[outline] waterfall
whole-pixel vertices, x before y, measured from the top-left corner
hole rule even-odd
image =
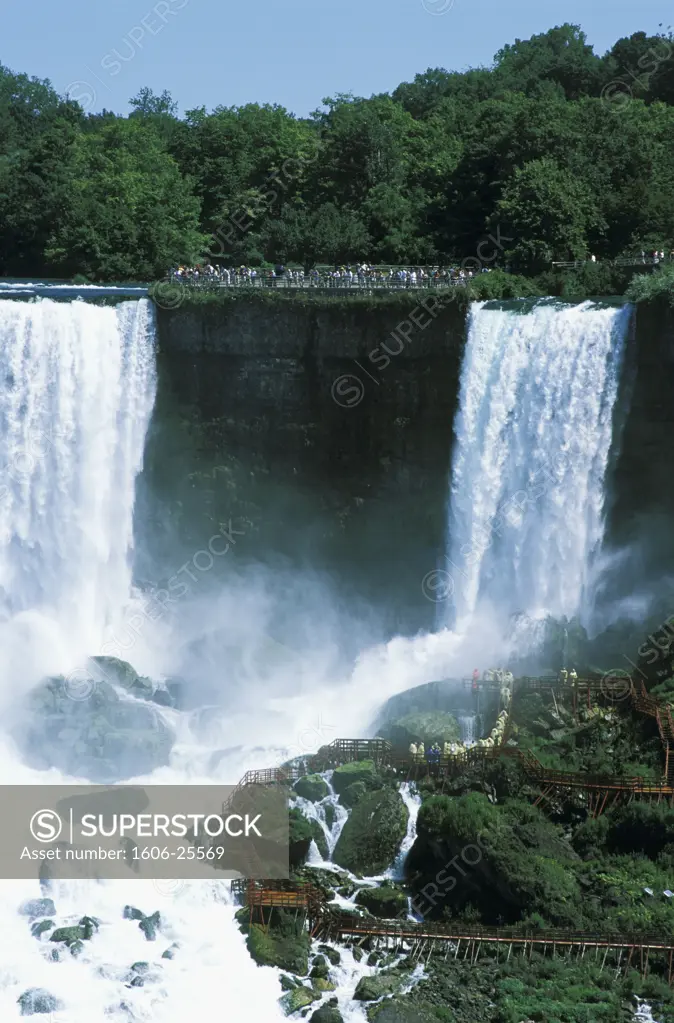
[[[458,714],[458,721],[461,733],[461,742],[465,745],[473,744],[475,741],[476,714]]]
[[[154,401],[156,384],[153,309],[148,300],[109,306],[47,300],[0,302],[0,620],[38,614],[52,622],[64,636],[77,637],[88,651],[94,653],[130,591],[135,478],[142,465],[145,436]]]
[[[142,466],[145,437],[153,407],[156,385],[153,306],[142,299],[109,306],[72,302],[0,300],[0,697],[11,708],[41,673],[68,670],[79,656],[97,652],[131,595],[135,479]],[[57,882],[52,890],[58,925],[74,923],[87,912],[102,922],[80,957],[53,963],[49,938],[35,939],[27,917],[18,914],[20,902],[42,894],[36,881],[0,881],[0,931],[6,936],[0,967],[0,1018],[8,1023],[23,1019],[17,998],[28,989],[42,986],[63,1006],[48,1017],[55,1023],[86,1023],[105,1019],[113,1023],[169,1023],[181,1017],[206,1018],[224,996],[230,1017],[269,1020],[284,1019],[276,1001],[281,993],[275,971],[257,967],[245,948],[226,881]],[[0,769],[3,783],[52,784],[63,779],[57,771],[30,771],[19,759],[3,728],[0,732]],[[122,912],[126,903],[161,912],[162,934],[153,946]],[[132,962],[149,960],[147,987],[130,988]],[[162,951],[175,940],[180,946],[174,960],[162,959]],[[171,780],[183,784],[191,775],[173,766]]]
[[[602,540],[606,472],[611,448],[614,409],[632,307],[602,307],[587,301],[575,307],[546,299],[527,311],[477,302],[471,307],[456,421],[447,561],[457,624],[469,621],[486,592],[492,605],[505,615],[520,611],[534,615],[572,616],[581,611],[593,560]]]

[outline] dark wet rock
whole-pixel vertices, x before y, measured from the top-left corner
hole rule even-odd
[[[333,803],[330,802],[325,804],[324,813],[325,818],[325,822],[328,828],[332,829],[336,819],[336,811]]]
[[[135,907],[129,905],[125,905],[123,912],[123,918],[133,920],[142,920],[145,915],[142,911]]]
[[[333,854],[333,861],[355,873],[370,876],[382,873],[394,860],[406,833],[409,813],[398,790],[388,788],[370,793],[362,799],[352,811],[342,831]]]
[[[355,900],[357,904],[363,906],[375,916],[386,919],[399,918],[406,918],[408,909],[408,898],[404,892],[392,885],[383,885],[373,888],[362,888],[358,893]]]
[[[356,963],[360,963],[362,959],[364,954],[363,949],[357,946],[351,948],[352,955]]]
[[[367,788],[363,781],[356,781],[349,785],[340,795],[340,803],[348,809],[352,809],[366,794]]]
[[[336,984],[327,977],[312,977],[311,982],[313,989],[322,993],[334,991],[336,990]]]
[[[325,944],[318,945],[318,952],[325,956],[332,966],[338,966],[341,961],[341,956],[339,951]]]
[[[283,991],[289,991],[293,989],[298,986],[299,981],[295,978],[291,976],[286,974],[282,974],[280,978],[281,987]]]
[[[22,903],[19,909],[19,913],[33,919],[44,917],[50,917],[56,915],[56,908],[52,899],[48,898],[31,899]]]
[[[150,964],[146,961],[139,961],[132,964],[130,968],[132,972],[140,974],[147,974],[150,968]]]
[[[336,1005],[327,1004],[314,1011],[310,1018],[309,1023],[344,1023],[343,1016]]]
[[[175,958],[176,951],[178,951],[179,945],[175,943],[168,948],[163,952],[161,958],[171,960]]]
[[[48,1014],[59,1010],[63,1008],[63,1003],[57,998],[44,989],[40,988],[30,988],[21,994],[17,1000],[21,1011],[21,1016],[26,1016],[36,1014]]]
[[[351,762],[340,766],[335,769],[332,776],[332,787],[339,796],[351,785],[357,782],[362,782],[368,790],[380,788],[382,784],[382,780],[376,766],[372,760],[365,760]]]
[[[289,811],[289,836],[290,842],[289,853],[291,866],[299,866],[305,863],[309,854],[312,840],[314,841],[323,859],[327,859],[329,854],[327,839],[323,829],[317,820],[309,820],[300,809],[295,807]]]
[[[145,981],[144,977],[139,975],[135,975],[130,981],[129,986],[134,987],[144,987]]]
[[[69,949],[71,956],[77,958],[84,950],[84,942],[81,940],[76,940],[69,945]]]
[[[306,1007],[321,997],[319,993],[312,989],[303,985],[298,985],[288,992],[280,999],[280,1003],[286,1015],[290,1015]]]
[[[419,711],[405,715],[397,719],[390,721],[384,726],[380,728],[380,734],[391,741],[393,745],[407,749],[410,743],[416,743],[423,742],[427,749],[434,743],[455,742],[461,739],[461,731],[457,720],[454,715],[446,711]]]
[[[143,917],[139,922],[139,927],[143,932],[148,941],[155,941],[157,936],[157,931],[161,925],[161,920],[159,911],[157,911],[150,916]]]
[[[325,798],[329,793],[329,789],[327,783],[318,773],[301,777],[295,784],[294,789],[299,796],[314,802],[318,802]]]
[[[313,959],[312,968],[310,972],[310,978],[321,978],[326,979],[329,975],[329,965],[324,955],[318,955]]]
[[[393,971],[384,973],[379,973],[372,976],[362,977],[359,981],[354,994],[354,999],[360,1001],[375,1001],[386,995],[398,994],[409,977],[408,973]]]
[[[58,928],[54,930],[50,938],[51,942],[63,943],[69,946],[78,941],[82,941],[85,936],[84,928],[77,925]]]
[[[373,1023],[437,1023],[438,1019],[437,1015],[416,1005],[395,998],[386,1000],[382,1003],[368,1010],[368,1019]]]
[[[79,924],[83,931],[82,938],[85,940],[90,940],[94,933],[98,931],[100,926],[100,921],[94,917],[85,916],[80,919]]]
[[[31,934],[38,939],[44,933],[54,927],[54,921],[49,919],[38,921],[32,924],[31,929]]]
[[[268,927],[250,923],[248,909],[244,908],[235,914],[242,932],[246,935],[246,942],[249,953],[258,965],[276,967],[291,974],[304,976],[308,973],[311,942],[302,920],[297,918],[293,911],[279,908],[275,910]]]

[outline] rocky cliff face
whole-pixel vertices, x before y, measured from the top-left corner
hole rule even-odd
[[[608,536],[611,543],[618,547],[633,546],[632,558],[624,565],[625,577],[632,576],[637,586],[639,578],[660,578],[674,568],[674,539],[670,522],[674,514],[674,461],[672,457],[672,441],[674,437],[674,310],[662,303],[655,302],[638,305],[624,373],[622,403],[624,411],[623,422],[616,425],[621,432],[619,451],[609,492]]]
[[[229,303],[158,310],[160,389],[140,495],[153,526],[145,574],[157,579],[156,565],[175,547],[176,535],[167,536],[161,520],[168,505],[188,553],[207,540],[216,524],[231,520],[248,534],[247,548],[259,558],[270,550],[346,577],[366,599],[400,606],[399,629],[414,599],[410,629],[431,626],[436,608],[420,591],[424,575],[433,568],[444,541],[455,413],[466,330],[465,312],[456,301],[442,306],[436,296],[395,295],[374,305],[350,305],[340,298],[314,303],[302,297],[269,301],[245,296]],[[667,523],[674,510],[670,449],[674,414],[674,314],[656,305],[639,306],[629,350],[616,431],[622,438],[607,502],[609,539],[617,546],[640,540],[632,577],[649,573],[664,561],[674,565],[674,543]]]
[[[419,610],[414,627],[432,624],[434,608],[421,592],[421,580],[435,565],[438,541],[444,533],[452,434],[465,332],[465,314],[453,303],[443,307],[422,293],[420,297],[395,295],[374,307],[350,307],[339,301],[319,304],[239,300],[228,305],[158,310],[159,360],[159,397],[147,451],[145,481],[150,508],[169,504],[182,527],[187,550],[207,538],[215,521],[239,520],[254,540],[256,556],[271,549],[338,573],[348,566],[349,581],[370,599],[376,587],[393,601],[415,591]],[[156,558],[161,554],[162,528],[157,528],[151,539]]]

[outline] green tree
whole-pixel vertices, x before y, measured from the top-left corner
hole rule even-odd
[[[135,119],[119,119],[105,123],[98,131],[81,134],[77,140],[71,195],[67,214],[54,228],[46,246],[46,259],[58,272],[67,276],[82,272],[95,280],[152,279],[163,276],[169,266],[179,261],[193,262],[203,245],[203,237],[199,231],[199,204],[154,130]]]
[[[512,179],[504,188],[502,198],[497,202],[494,224],[506,222],[516,241],[506,253],[514,268],[540,271],[548,267],[551,261],[588,258],[588,231],[600,225],[601,219],[593,196],[586,186],[552,159],[545,158],[526,163],[522,168],[517,168]]]

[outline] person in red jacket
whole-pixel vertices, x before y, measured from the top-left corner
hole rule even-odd
[[[475,691],[478,687],[479,677],[479,672],[477,668],[474,668],[472,676],[472,687]]]

